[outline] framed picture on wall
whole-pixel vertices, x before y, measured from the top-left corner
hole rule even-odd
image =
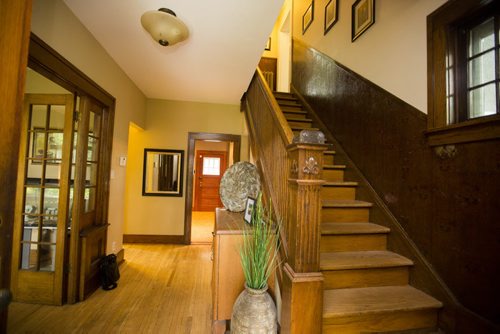
[[[311,3],[308,7],[303,15],[302,22],[302,30],[303,34],[304,34],[311,24],[314,18],[314,1],[311,1]]]
[[[372,25],[375,23],[375,0],[357,0],[352,6],[352,42],[356,40],[360,36]]]
[[[338,19],[338,0],[330,0],[325,7],[324,20],[324,35],[328,34],[327,33],[333,26],[337,21]]]

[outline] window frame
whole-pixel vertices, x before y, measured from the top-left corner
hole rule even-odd
[[[463,82],[467,83],[466,70],[459,68],[457,53],[460,46],[459,29],[463,25],[484,16],[482,14],[492,6],[499,6],[492,0],[479,2],[475,0],[461,0],[459,1],[449,1],[432,13],[427,18],[428,92],[428,118],[427,135],[429,146],[440,145],[487,140],[500,137],[500,114],[486,116],[464,120],[459,120],[452,124],[447,123],[448,110],[447,105],[448,98],[447,93],[447,57],[452,57],[453,63],[454,78],[456,83]],[[459,111],[456,115],[455,119],[459,117],[459,113],[463,114],[463,102],[467,103],[467,97],[455,97],[455,109],[458,105]],[[455,87],[455,94],[465,91],[458,83]],[[459,66],[467,66],[463,64]]]

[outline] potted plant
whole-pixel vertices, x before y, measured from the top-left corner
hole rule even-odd
[[[245,289],[239,296],[234,305],[231,320],[231,333],[235,334],[248,333],[277,333],[277,316],[276,307],[271,297],[267,291],[268,287],[268,280],[278,265],[279,225],[273,221],[271,211],[263,207],[261,194],[259,194],[252,212],[251,227],[244,231],[240,251],[241,262],[245,279]]]

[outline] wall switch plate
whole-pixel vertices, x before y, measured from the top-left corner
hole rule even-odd
[[[127,157],[125,156],[120,156],[119,159],[119,165],[123,167],[124,166],[126,166]]]

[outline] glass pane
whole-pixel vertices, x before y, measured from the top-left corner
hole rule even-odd
[[[491,115],[496,113],[496,93],[495,84],[492,84],[475,89],[469,92],[469,118],[473,118]]]
[[[41,165],[42,160],[28,160],[27,163],[27,175],[26,184],[34,185],[35,184],[40,185],[41,183],[42,175],[43,171],[42,164]]]
[[[61,130],[61,132],[64,128],[65,114],[65,106],[63,105],[51,105],[50,108],[50,116],[49,129],[54,130]]]
[[[468,87],[474,87],[481,84],[495,80],[495,54],[493,50],[487,53],[468,62]]]
[[[473,56],[489,49],[493,48],[495,44],[494,33],[494,20],[495,19],[491,18],[475,27],[470,30],[469,35],[469,57]]]
[[[452,53],[449,53],[446,57],[446,94],[447,116],[447,124],[451,124],[455,123],[455,108],[454,104],[455,98],[455,92],[454,81],[455,83],[454,74],[454,65],[453,60],[454,58]]]
[[[38,214],[40,213],[41,201],[40,203],[41,197],[41,189],[36,187],[26,187],[25,194],[25,210],[28,209],[26,212],[28,213],[28,212],[32,214]]]
[[[54,160],[48,160],[48,163],[61,163],[62,156],[63,140],[63,133],[61,132],[49,132],[48,134],[47,157],[47,158],[51,158]]]
[[[25,209],[23,214],[24,226],[38,226],[39,220],[40,220],[40,216],[38,216],[38,210],[36,206],[32,205],[27,205],[26,204]]]
[[[46,132],[43,130],[38,130],[31,133],[32,135],[32,140],[30,152],[30,157],[37,159],[43,159],[45,156],[45,152]],[[41,163],[41,160],[37,160],[39,161],[35,161],[35,163]]]
[[[56,228],[57,226],[58,218],[57,213],[58,215],[58,209],[56,208],[49,208],[45,210],[45,215],[43,218],[43,227],[47,227]]]
[[[71,228],[72,218],[73,203],[74,195],[74,186],[71,186],[69,190],[69,199],[68,218],[68,229],[70,229]]]
[[[100,137],[100,126],[101,118],[100,113],[97,113],[93,111],[91,111],[89,117],[90,117],[89,122],[89,134],[91,134],[95,136],[96,137]]]
[[[39,245],[40,267],[40,271],[55,271],[55,260],[56,246],[52,244],[41,244]],[[51,233],[54,234],[55,236],[55,233]]]
[[[28,269],[32,270],[36,269],[37,264],[38,260],[38,249],[37,244],[29,243],[22,243],[21,246],[22,247],[21,266],[22,269]]]
[[[54,212],[55,209],[57,213],[59,198],[59,189],[57,188],[47,188],[45,189],[44,190],[44,208],[43,212],[44,214],[48,214],[48,212]]]
[[[44,185],[50,187],[59,187],[61,169],[61,165],[59,164],[56,165],[52,164],[48,164],[46,167],[45,172],[45,176]]]
[[[210,157],[204,157],[203,160],[203,175],[220,175],[220,158]]]
[[[97,177],[97,171],[98,167],[97,163],[89,163],[87,164],[86,173],[86,185],[91,186],[95,186],[97,182],[96,183]]]
[[[88,212],[94,210],[95,208],[96,193],[95,188],[91,187],[93,188],[86,188],[85,191],[84,198],[85,208],[85,212]]]
[[[26,242],[38,242],[38,234],[39,228],[35,226],[25,226],[23,232],[23,236],[22,240]]]
[[[30,130],[39,129],[44,129],[46,128],[47,106],[45,105],[32,105],[31,117],[30,124]]]
[[[75,164],[76,162],[76,150],[78,141],[78,137],[77,132],[73,132],[73,142],[72,159],[71,157],[72,164]]]
[[[89,136],[88,139],[88,146],[87,157],[87,161],[98,161],[98,152],[99,144],[98,146],[99,140],[93,137]]]

